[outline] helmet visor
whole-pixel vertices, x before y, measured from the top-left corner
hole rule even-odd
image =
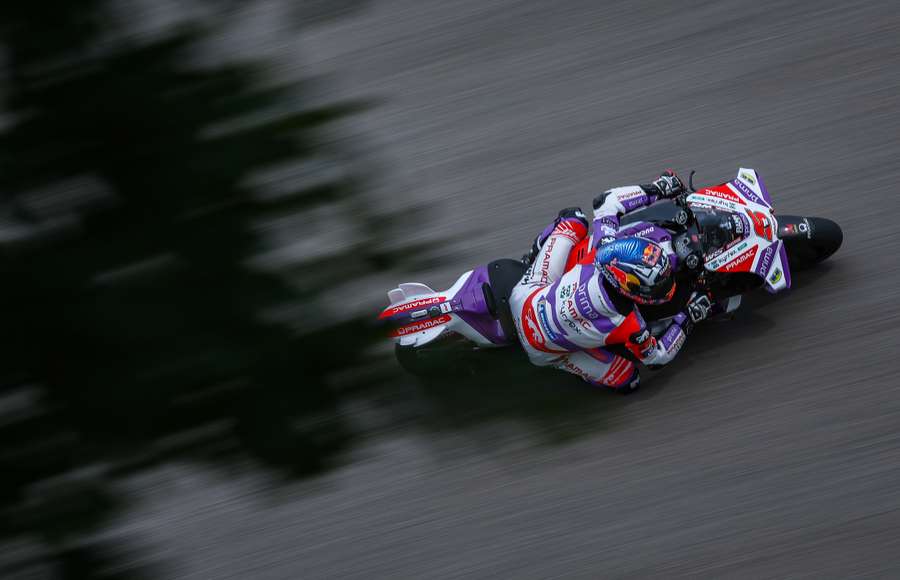
[[[655,305],[664,303],[671,299],[675,292],[676,288],[676,284],[673,277],[668,277],[651,287],[643,286],[637,288],[625,290],[623,293],[636,302],[643,304]]]

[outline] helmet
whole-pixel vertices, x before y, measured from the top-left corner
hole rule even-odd
[[[606,280],[616,291],[637,303],[651,305],[667,302],[674,295],[675,285],[671,264],[666,254],[658,244],[642,238],[629,237],[616,240],[598,247],[595,258],[595,264]]]

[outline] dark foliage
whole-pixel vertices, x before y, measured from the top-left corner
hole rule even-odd
[[[4,328],[0,370],[0,535],[41,537],[65,577],[118,577],[105,557],[82,546],[84,534],[102,523],[120,502],[107,485],[118,475],[174,458],[202,460],[250,459],[289,476],[313,474],[331,465],[353,439],[330,375],[364,363],[362,351],[372,338],[354,319],[318,324],[315,336],[272,314],[280,309],[311,316],[319,309],[319,296],[349,255],[363,268],[384,265],[391,258],[365,254],[372,241],[364,237],[328,260],[295,263],[283,271],[254,267],[252,259],[270,246],[259,223],[354,197],[361,191],[349,168],[315,184],[281,184],[277,196],[252,185],[266,168],[303,163],[314,165],[333,154],[320,136],[321,128],[355,109],[347,104],[309,108],[304,86],[270,86],[260,77],[261,63],[244,62],[206,67],[191,64],[196,44],[207,36],[203,28],[183,28],[153,40],[115,39],[105,1],[44,4],[6,2],[0,15],[0,42],[6,57],[4,93],[6,127],[0,131],[0,201],[6,220],[0,252],[0,306]],[[355,219],[369,220],[361,206]],[[331,347],[340,336],[341,350]]]

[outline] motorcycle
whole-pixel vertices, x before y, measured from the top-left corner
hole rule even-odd
[[[844,237],[838,223],[824,218],[775,214],[770,194],[759,174],[754,169],[740,168],[734,180],[696,190],[693,184],[694,170],[690,173],[688,191],[671,200],[664,200],[622,217],[620,235],[645,235],[654,228],[664,228],[671,236],[673,249],[677,257],[676,294],[664,305],[639,307],[653,334],[666,328],[669,319],[682,309],[695,291],[709,295],[718,314],[732,313],[739,307],[742,295],[761,287],[774,294],[791,288],[791,271],[815,266],[837,251]],[[450,288],[439,292],[422,283],[403,283],[388,292],[389,304],[378,317],[380,322],[388,326],[398,360],[405,369],[416,374],[434,372],[439,357],[450,351],[470,353],[518,344],[518,337],[509,306],[509,296],[528,266],[520,260],[499,259],[462,274]],[[577,264],[592,264],[596,252],[593,233],[572,248],[566,264],[566,272]],[[633,359],[625,348],[604,347]]]

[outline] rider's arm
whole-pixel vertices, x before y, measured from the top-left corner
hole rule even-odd
[[[658,195],[645,186],[635,185],[630,186],[614,188],[602,193],[595,197],[593,201],[594,215],[593,225],[594,229],[594,242],[596,246],[606,242],[615,237],[620,225],[620,218],[624,215],[650,205],[659,199]]]
[[[684,313],[679,313],[674,317],[672,322],[666,330],[658,339],[648,335],[649,339],[645,343],[640,356],[642,362],[647,366],[655,367],[667,364],[675,358],[683,346],[692,327],[692,323],[688,315]]]
[[[622,344],[643,363],[651,367],[658,367],[669,363],[675,358],[683,346],[695,323],[705,319],[711,310],[711,303],[706,295],[694,294],[684,310],[673,317],[670,324],[659,338],[653,337],[638,309],[636,307],[615,330],[607,336],[605,344]]]
[[[593,199],[594,219],[594,245],[597,246],[607,242],[614,238],[619,227],[621,216],[648,206],[660,199],[673,197],[684,191],[684,185],[674,172],[667,170],[657,179],[649,184],[614,188],[600,194]]]
[[[674,359],[683,344],[690,329],[690,319],[687,315],[680,313],[674,317],[673,321],[659,339],[654,337],[637,308],[627,315],[623,322],[606,337],[605,344],[622,344],[634,355],[645,364],[657,366],[666,364]]]

